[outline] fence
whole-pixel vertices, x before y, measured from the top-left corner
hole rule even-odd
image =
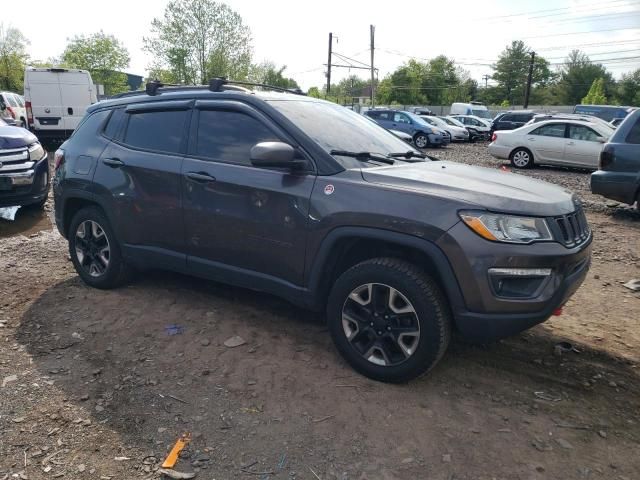
[[[424,105],[377,105],[376,108],[391,108],[399,110],[412,111],[417,108],[420,109],[428,109],[437,115],[444,116],[449,115],[451,105],[444,106]],[[572,113],[574,109],[575,105],[531,105],[526,109],[541,113]],[[487,106],[492,117],[501,112],[508,111],[522,110],[524,106],[512,106],[508,107],[492,106]],[[363,113],[371,108],[365,105],[356,104],[350,105],[344,105],[354,108],[352,110]]]

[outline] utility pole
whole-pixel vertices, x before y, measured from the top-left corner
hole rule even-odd
[[[327,79],[326,94],[330,94],[331,78],[332,56],[332,41],[333,37],[331,32],[330,31],[329,36],[328,52],[327,75]]]
[[[485,74],[482,78],[484,79],[485,83],[485,88],[488,88],[488,79],[491,77],[487,74]]]
[[[531,51],[531,56],[528,75],[526,88],[525,93],[524,105],[523,107],[524,109],[528,108],[529,101],[532,81],[532,77],[533,71],[534,66],[535,52]]]
[[[375,76],[374,59],[375,39],[374,41],[375,33],[375,26],[370,24],[370,38],[371,60],[371,66],[370,64],[371,72],[371,86],[370,90],[371,98],[371,107],[373,108],[375,105],[375,82],[374,84]]]

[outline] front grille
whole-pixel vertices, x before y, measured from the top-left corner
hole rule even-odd
[[[6,174],[21,173],[29,171],[34,166],[36,162],[30,161],[28,152],[26,148],[18,149],[0,150],[0,174]]]
[[[575,212],[565,215],[552,218],[551,223],[553,230],[555,230],[555,238],[568,247],[578,246],[588,240],[591,232],[583,210],[580,206]]]

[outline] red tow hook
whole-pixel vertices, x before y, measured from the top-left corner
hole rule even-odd
[[[552,315],[554,316],[558,316],[562,315],[563,311],[563,306],[561,306],[553,310]]]

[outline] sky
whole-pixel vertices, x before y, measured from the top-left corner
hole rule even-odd
[[[325,84],[329,31],[334,35],[333,51],[370,65],[369,26],[375,25],[375,63],[381,79],[411,58],[426,60],[442,54],[454,59],[481,83],[502,50],[513,40],[520,39],[553,64],[560,63],[571,49],[580,48],[594,60],[604,63],[616,77],[640,67],[640,0],[501,0],[428,2],[424,0],[404,0],[400,2],[327,0],[313,3],[287,0],[226,0],[227,4],[240,14],[252,32],[254,61],[268,60],[287,67],[286,74],[296,79],[303,89]],[[29,0],[28,14],[22,2],[5,2],[2,7],[2,23],[19,28],[30,41],[28,50],[32,59],[41,60],[60,56],[69,38],[102,30],[117,37],[129,50],[131,61],[128,72],[145,76],[151,59],[143,49],[143,36],[150,36],[150,25],[153,18],[162,16],[167,0],[111,0],[100,2],[81,0]],[[367,70],[333,68],[332,84],[353,73],[367,79]],[[334,56],[333,63],[343,62]]]

